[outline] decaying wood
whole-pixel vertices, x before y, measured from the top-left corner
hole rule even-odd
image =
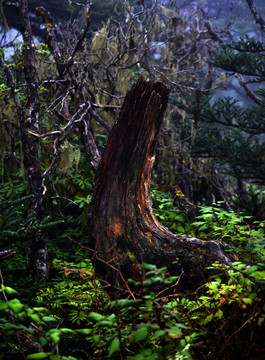
[[[215,261],[219,261],[224,264],[230,264],[229,255],[225,252],[231,248],[225,243],[213,240],[207,242],[174,234],[160,224],[153,212],[150,191],[151,173],[155,157],[155,148],[168,99],[168,91],[165,85],[159,82],[146,82],[141,77],[128,93],[121,109],[119,117],[110,134],[99,166],[95,188],[92,200],[88,226],[89,230],[89,246],[93,252],[93,261],[97,272],[113,286],[120,286],[125,288],[124,279],[130,277],[137,278],[142,262],[154,264],[158,267],[165,266],[171,274],[178,275],[182,272],[182,287],[193,288],[200,284],[207,276],[207,265]]]

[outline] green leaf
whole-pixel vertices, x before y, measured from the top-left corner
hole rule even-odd
[[[208,225],[206,224],[199,227],[199,229],[200,231],[208,229]]]
[[[94,334],[93,339],[96,345],[98,344],[101,338],[101,335],[95,335]]]
[[[32,319],[32,321],[35,323],[39,323],[40,322],[40,318],[38,314],[32,314],[28,316]]]
[[[177,232],[182,233],[186,232],[185,231],[184,227],[180,225],[178,225],[177,228]]]
[[[173,276],[166,278],[164,281],[165,284],[171,284],[176,281],[179,277],[180,276]]]
[[[111,321],[104,320],[99,322],[99,326],[106,327],[112,327],[113,326],[113,322]]]
[[[203,323],[205,325],[211,321],[213,317],[213,314],[208,315],[204,320]]]
[[[156,270],[157,266],[156,268],[156,265],[149,264],[145,263],[142,263],[142,267],[147,270]]]
[[[149,357],[152,353],[152,349],[148,348],[146,349],[141,349],[140,352],[141,355],[148,356],[148,360],[149,359],[151,358]]]
[[[159,330],[155,331],[154,335],[154,339],[157,339],[163,336],[166,332],[163,330]]]
[[[117,300],[112,302],[112,307],[114,306],[118,306],[122,308],[128,306],[130,306],[136,303],[141,301],[141,299],[135,299],[137,300],[129,299],[119,299]]]
[[[5,325],[3,329],[5,332],[5,333],[9,332],[10,334],[21,330],[27,330],[27,328],[25,326],[21,325],[17,325],[8,323],[8,324]]]
[[[250,293],[248,296],[249,298],[253,300],[254,299],[258,296],[257,295],[256,293]]]
[[[180,325],[182,324],[177,324],[177,326],[173,326],[168,329],[167,332],[168,330],[168,335],[172,338],[179,338],[182,334],[182,332],[180,328],[181,327]]]
[[[0,301],[0,311],[1,311],[5,310],[8,306],[8,304],[6,302],[2,301]]]
[[[34,307],[33,310],[37,312],[47,312],[47,309],[43,307]]]
[[[246,265],[242,263],[240,263],[234,266],[236,268],[234,269],[240,270],[244,268],[245,266],[246,268]]]
[[[42,347],[46,346],[47,345],[47,341],[46,338],[42,337],[41,338],[40,336],[39,341]]]
[[[12,288],[7,286],[1,285],[1,291],[4,291],[8,294],[18,294],[18,292]]]
[[[252,303],[252,299],[248,298],[244,298],[242,299],[245,304],[247,304],[251,305]]]
[[[120,351],[120,342],[118,338],[116,336],[111,342],[109,348],[109,357],[110,357],[115,353],[119,351]]]
[[[64,334],[72,334],[75,332],[71,329],[67,328],[60,328],[60,332]]]
[[[254,266],[251,266],[246,269],[245,270],[246,273],[250,275],[251,273],[258,270],[258,266],[252,265]]]
[[[220,308],[215,314],[215,318],[216,316],[219,320],[220,319],[223,317],[223,312]]]
[[[145,286],[147,286],[158,283],[163,283],[163,279],[159,276],[155,276],[149,279],[143,280],[142,284]]]
[[[175,220],[179,221],[180,222],[185,223],[187,221],[184,215],[176,215],[178,216],[174,216]]]
[[[76,331],[77,333],[82,335],[86,335],[90,334],[91,330],[92,329],[77,329]]]
[[[95,321],[100,321],[106,318],[104,316],[100,314],[95,312],[91,312],[88,316],[89,319]]]
[[[32,359],[44,359],[48,358],[51,354],[50,352],[48,353],[41,352],[32,354],[26,356],[26,359],[30,360],[30,359],[34,360]]]
[[[42,319],[43,321],[48,322],[53,322],[57,321],[54,317],[48,316],[44,316]]]
[[[114,322],[116,318],[116,315],[112,313],[111,315],[106,318],[108,320]]]
[[[199,221],[201,222],[193,222],[192,225],[199,226],[204,224],[204,221]]]
[[[8,302],[8,305],[11,310],[15,313],[17,313],[21,311],[24,307],[23,303],[22,305],[21,302],[17,299],[12,299],[12,300]]]
[[[132,333],[133,336],[136,342],[144,340],[148,335],[149,331],[148,327],[144,325],[143,325],[141,326],[137,329],[137,330]]]
[[[60,336],[59,335],[55,333],[51,333],[50,335],[50,339],[56,344],[60,341]]]

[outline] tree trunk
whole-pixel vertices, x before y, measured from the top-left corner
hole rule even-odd
[[[208,276],[207,265],[217,260],[225,264],[230,262],[229,257],[224,252],[230,248],[227,244],[216,241],[210,241],[206,242],[195,239],[173,234],[158,222],[153,212],[150,194],[151,171],[155,159],[156,145],[168,99],[168,89],[161,83],[146,82],[141,77],[128,93],[125,99],[118,119],[111,132],[99,165],[96,184],[92,200],[88,224],[89,232],[89,245],[93,253],[92,257],[96,271],[102,277],[114,288],[127,286],[125,278],[139,278],[142,261],[159,267],[166,266],[171,275],[178,275],[182,273],[181,280],[182,286],[190,289],[198,286]]]
[[[36,220],[39,224],[43,219],[44,215],[43,210],[43,183],[42,171],[39,156],[39,139],[37,135],[39,134],[39,112],[40,108],[39,89],[39,81],[36,68],[35,59],[35,46],[33,40],[31,25],[28,10],[28,4],[27,0],[20,0],[15,3],[8,3],[7,6],[14,6],[18,11],[21,28],[21,33],[23,37],[23,44],[22,48],[23,60],[23,70],[27,86],[27,98],[26,109],[22,107],[20,100],[17,94],[16,86],[12,79],[11,73],[5,68],[7,77],[12,84],[11,88],[13,93],[17,109],[17,113],[20,123],[20,137],[22,146],[23,162],[23,167],[25,178],[28,183],[30,191],[33,196],[30,210],[36,214]],[[31,246],[31,254],[34,266],[34,277],[36,282],[47,279],[48,274],[47,261],[47,251],[43,232],[39,230],[38,234],[33,238]]]

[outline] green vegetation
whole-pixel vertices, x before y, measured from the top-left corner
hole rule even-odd
[[[17,195],[21,190],[21,198],[15,197],[10,190],[11,185],[5,184],[5,201],[1,210],[1,237],[12,243],[13,256],[2,260],[0,315],[1,338],[0,353],[2,359],[21,359],[23,354],[28,359],[62,359],[66,360],[96,358],[151,359],[163,359],[168,358],[187,359],[206,358],[209,352],[217,358],[230,358],[243,348],[251,354],[260,353],[262,349],[262,334],[265,324],[265,308],[264,304],[265,286],[265,250],[264,233],[265,223],[255,221],[250,217],[224,210],[221,203],[201,207],[199,216],[192,222],[187,220],[174,206],[170,197],[161,191],[153,190],[154,211],[164,225],[178,233],[197,235],[205,239],[223,240],[237,248],[237,256],[242,260],[235,260],[229,267],[215,263],[209,270],[211,274],[209,281],[198,288],[195,293],[182,292],[178,285],[181,277],[170,277],[165,268],[158,269],[155,265],[142,264],[142,280],[137,284],[128,280],[128,288],[133,289],[135,285],[140,286],[140,292],[135,293],[131,290],[131,296],[112,300],[104,289],[104,284],[97,280],[91,263],[89,250],[86,249],[84,235],[82,231],[83,223],[77,219],[66,226],[60,225],[56,227],[53,216],[42,225],[50,238],[48,242],[51,259],[49,283],[36,285],[32,281],[28,262],[30,258],[27,252],[27,242],[38,227],[34,226],[34,218],[23,218],[22,214],[29,201],[30,196],[23,196],[24,187],[17,180],[15,185]],[[6,204],[12,211],[12,217],[6,217]],[[78,187],[80,177],[77,172],[74,184]],[[158,290],[163,283],[165,290]]]

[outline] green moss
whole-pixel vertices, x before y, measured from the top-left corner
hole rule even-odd
[[[135,263],[137,260],[134,253],[129,250],[127,250],[125,254],[125,257],[129,259],[131,261],[129,262]]]

